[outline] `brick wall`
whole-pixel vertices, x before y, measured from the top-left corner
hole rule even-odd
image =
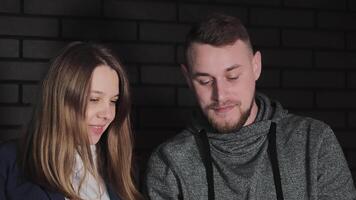
[[[240,17],[249,29],[254,46],[262,52],[263,60],[263,73],[257,88],[273,97],[278,99],[291,111],[323,120],[331,125],[344,149],[345,154],[356,177],[356,25],[356,3],[352,0],[192,0],[179,1],[169,0],[132,1],[108,0],[0,0],[0,139],[5,140],[18,137],[29,118],[38,90],[38,84],[48,67],[48,60],[54,55],[67,43],[74,40],[89,40],[102,42],[111,46],[121,55],[131,79],[133,94],[133,118],[137,143],[137,152],[141,159],[141,165],[144,166],[145,158],[156,145],[177,133],[186,123],[191,107],[195,105],[195,101],[186,85],[178,67],[179,63],[183,60],[182,43],[191,23],[196,21],[201,17],[215,10]]]

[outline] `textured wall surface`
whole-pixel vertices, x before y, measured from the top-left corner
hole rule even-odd
[[[258,84],[259,90],[267,93],[270,97],[278,99],[291,111],[325,121],[333,128],[343,148],[355,178],[356,176],[356,14],[356,1],[352,0],[191,0],[147,0],[143,1],[97,0],[0,0],[0,139],[5,140],[18,137],[28,121],[35,101],[39,82],[48,68],[48,61],[68,42],[76,40],[90,40],[108,44],[117,51],[123,61],[130,76],[133,98],[133,122],[136,138],[136,151],[139,156],[140,165],[144,167],[145,159],[153,148],[182,129],[187,121],[191,109],[195,104],[194,98],[187,87],[178,67],[183,59],[182,44],[190,25],[206,14],[217,11],[240,17],[247,27],[251,35],[254,48],[262,52],[263,72]]]

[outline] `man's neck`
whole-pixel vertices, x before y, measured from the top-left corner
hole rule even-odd
[[[252,106],[250,114],[245,124],[243,125],[245,126],[249,125],[253,123],[254,123],[255,120],[257,116],[258,111],[258,107],[256,102],[254,99]]]

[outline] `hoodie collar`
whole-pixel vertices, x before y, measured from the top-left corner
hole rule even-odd
[[[277,122],[288,114],[288,111],[284,109],[279,102],[270,100],[268,97],[260,93],[256,93],[256,103],[258,107],[258,112],[255,121],[251,124],[243,127],[238,130],[233,131],[229,133],[219,133],[211,126],[206,118],[201,111],[196,114],[193,118],[193,125],[191,126],[193,133],[198,133],[199,130],[204,129],[207,133],[209,139],[212,146],[215,147],[214,149],[223,153],[244,154],[253,150],[256,149],[263,144],[265,140],[269,130],[271,122],[273,121]]]

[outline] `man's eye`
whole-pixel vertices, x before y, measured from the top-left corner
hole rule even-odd
[[[227,79],[230,80],[235,80],[239,78],[239,76],[228,76]]]
[[[199,84],[203,85],[207,85],[211,83],[213,81],[210,79],[202,79],[198,80]]]

